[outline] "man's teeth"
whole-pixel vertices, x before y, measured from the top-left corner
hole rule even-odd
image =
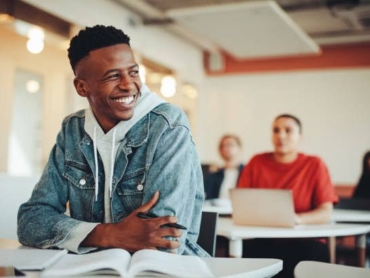
[[[128,97],[124,97],[113,99],[113,101],[120,103],[128,104],[132,103],[133,99],[134,101],[134,96],[130,96]]]

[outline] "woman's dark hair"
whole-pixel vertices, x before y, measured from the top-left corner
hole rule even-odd
[[[123,31],[111,26],[96,25],[92,27],[87,27],[83,30],[80,30],[78,34],[72,38],[70,42],[70,46],[68,50],[68,57],[72,68],[74,73],[77,65],[80,61],[88,56],[91,51],[102,48],[118,44],[126,44],[130,46],[130,39]]]
[[[362,171],[361,176],[353,194],[353,197],[360,198],[370,198],[370,171],[369,162],[368,162],[370,158],[370,151],[367,151],[364,156],[363,158],[362,167]]]
[[[274,122],[279,119],[282,118],[289,118],[295,121],[299,128],[299,133],[302,133],[302,126],[301,122],[297,117],[290,114],[282,114],[278,115],[275,119]]]

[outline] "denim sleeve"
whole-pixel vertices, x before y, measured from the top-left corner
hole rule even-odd
[[[159,201],[156,206],[151,211],[159,216],[172,215],[178,217],[178,223],[187,227],[188,229],[184,231],[180,239],[180,247],[178,251],[179,254],[190,254],[204,256],[208,254],[202,254],[196,243],[198,237],[201,217],[201,211],[204,200],[204,193],[203,180],[200,163],[190,131],[186,125],[176,125],[162,133],[157,145],[151,149],[155,150],[151,167],[146,174],[146,188],[143,203],[152,197],[155,191],[160,191]],[[191,247],[197,250],[187,250]]]
[[[66,208],[66,204],[68,200],[68,186],[62,175],[64,167],[64,135],[62,130],[58,135],[56,144],[52,150],[48,162],[40,179],[33,191],[31,198],[25,203],[20,206],[18,213],[18,230],[17,230],[19,242],[27,246],[42,248],[58,247],[67,239],[73,229],[82,222],[65,215]]]

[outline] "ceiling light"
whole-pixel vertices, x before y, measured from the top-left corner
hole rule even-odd
[[[164,76],[161,81],[161,86],[160,91],[163,96],[168,98],[174,96],[176,92],[176,81],[174,77],[169,75],[165,76]]]
[[[33,27],[31,28],[30,28],[27,34],[29,39],[27,42],[27,48],[30,53],[35,54],[41,53],[44,47],[44,32],[41,28],[37,27]]]
[[[40,85],[38,81],[34,80],[28,80],[26,84],[26,88],[29,93],[35,93],[39,91],[40,87]]]
[[[146,83],[146,68],[143,64],[139,64],[139,75],[142,83]]]
[[[13,22],[14,18],[14,17],[8,14],[0,14],[0,23],[9,23]]]
[[[33,54],[37,54],[41,52],[42,52],[43,48],[44,48],[44,44],[43,40],[33,39],[29,39],[27,42],[27,48],[29,52]]]
[[[185,96],[191,99],[193,99],[197,98],[198,94],[196,89],[193,85],[189,84],[184,84],[182,87],[182,91]]]

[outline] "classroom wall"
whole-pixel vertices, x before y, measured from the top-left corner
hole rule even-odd
[[[31,54],[27,51],[26,46],[27,38],[20,36],[9,30],[0,29],[0,36],[1,40],[0,47],[0,89],[1,87],[0,100],[1,105],[0,114],[0,126],[1,130],[0,143],[0,172],[6,172],[8,159],[9,135],[11,124],[11,117],[13,105],[13,98],[15,78],[15,72],[17,68],[28,71],[41,76],[43,79],[42,90],[43,94],[42,113],[44,120],[42,126],[42,136],[41,140],[43,145],[42,160],[46,161],[50,150],[55,140],[56,135],[60,127],[61,121],[65,115],[65,111],[67,86],[67,78],[71,73],[70,67],[67,59],[60,59],[66,56],[65,51],[52,47],[45,47],[44,51],[37,55]]]
[[[199,138],[198,147],[201,159],[204,163],[213,162],[221,163],[217,150],[218,141],[223,133],[230,132],[240,135],[244,145],[243,154],[244,162],[248,161],[253,155],[259,152],[272,150],[271,137],[271,126],[273,118],[280,113],[291,113],[299,117],[303,123],[303,140],[301,146],[301,150],[306,153],[318,155],[324,159],[328,166],[334,183],[356,183],[360,174],[362,157],[366,150],[370,150],[370,68],[355,69],[305,71],[278,73],[233,75],[208,78],[203,84],[201,90],[198,117],[198,128]]]

